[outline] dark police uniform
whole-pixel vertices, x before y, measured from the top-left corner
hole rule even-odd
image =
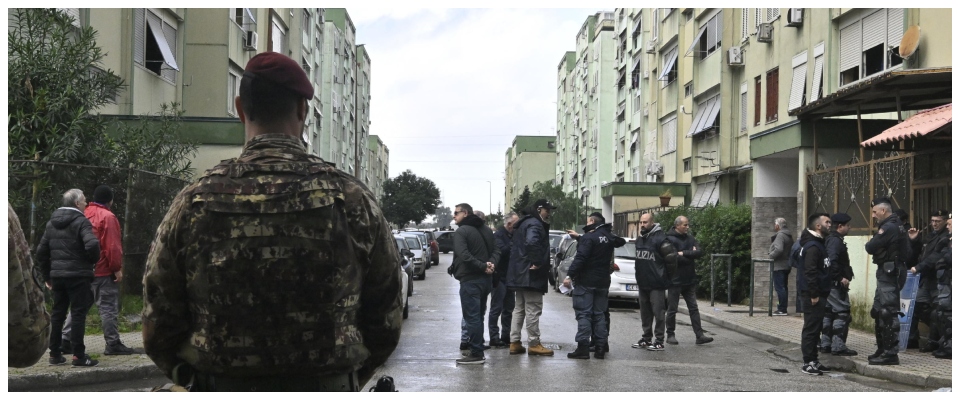
[[[915,302],[914,317],[911,322],[910,341],[914,344],[919,338],[918,323],[923,322],[929,327],[928,342],[922,351],[931,351],[935,349],[940,337],[940,333],[936,325],[932,320],[935,316],[934,308],[938,294],[938,282],[935,270],[936,263],[942,256],[942,251],[949,243],[950,235],[945,227],[936,232],[925,228],[923,238],[919,236],[912,242],[912,249],[918,257],[914,257],[917,261],[916,270],[919,275],[919,285]],[[938,210],[930,216],[945,218],[950,214],[945,210]]]
[[[900,291],[905,283],[907,271],[905,261],[910,259],[911,251],[908,236],[900,220],[894,213],[879,223],[879,231],[865,245],[865,251],[873,256],[873,262],[877,267],[876,277],[877,285],[871,315],[875,320],[875,331],[878,347],[877,352],[868,359],[873,363],[875,359],[885,363],[898,363],[900,321],[898,315],[900,308]],[[874,199],[871,206],[884,202],[890,204],[888,199]]]
[[[939,348],[932,354],[938,358],[952,359],[952,241],[948,241],[949,243],[942,252],[943,256],[937,261],[938,295],[935,305],[936,322],[939,327],[942,335],[939,342]]]
[[[843,236],[836,232],[835,227],[839,224],[847,224],[852,220],[850,216],[844,213],[837,213],[831,217],[834,229],[826,239],[825,244],[827,256],[830,262],[830,273],[832,286],[827,300],[820,345],[822,352],[830,352],[835,355],[857,355],[855,351],[849,349],[845,344],[851,319],[849,293],[849,287],[842,286],[842,279],[853,280],[854,276],[849,257],[848,249]]]

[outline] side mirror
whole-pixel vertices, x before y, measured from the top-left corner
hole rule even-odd
[[[404,255],[408,257],[414,257],[414,253],[411,251],[407,249],[405,249],[402,251],[403,255]]]

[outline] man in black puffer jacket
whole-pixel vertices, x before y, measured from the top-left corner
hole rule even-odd
[[[454,276],[460,283],[460,295],[463,317],[469,337],[469,355],[457,360],[457,364],[480,364],[484,362],[483,323],[486,301],[492,287],[491,277],[495,269],[495,264],[499,259],[500,249],[496,246],[492,231],[486,227],[484,221],[473,213],[471,205],[464,203],[455,206],[454,219],[459,227],[454,233],[454,256],[452,267]]]
[[[696,344],[700,345],[712,342],[714,338],[704,336],[699,313],[696,294],[698,279],[696,272],[695,260],[703,255],[700,246],[689,230],[689,220],[683,215],[676,217],[673,227],[665,235],[677,251],[677,272],[672,278],[672,284],[667,293],[666,330],[667,337],[666,343],[675,345],[679,344],[675,336],[676,320],[680,297],[682,296],[688,309],[692,327],[696,337]]]
[[[608,308],[608,298],[610,283],[610,268],[615,248],[625,245],[625,240],[611,233],[611,225],[606,223],[601,213],[592,213],[587,220],[587,225],[583,227],[584,235],[578,237],[577,252],[569,268],[568,275],[561,284],[569,288],[573,284],[577,285],[573,288],[573,306],[578,324],[576,339],[578,345],[575,351],[567,354],[568,358],[589,359],[589,348],[591,339],[595,338],[595,358],[603,359],[606,351],[609,332],[605,314]]]
[[[94,267],[100,256],[100,246],[92,225],[83,212],[87,204],[83,192],[79,189],[69,189],[63,196],[63,207],[54,211],[37,248],[37,259],[47,287],[52,290],[54,300],[51,318],[50,355],[49,364],[54,365],[63,364],[67,360],[62,356],[61,343],[62,331],[68,309],[72,313],[71,340],[73,347],[73,366],[95,366],[99,361],[91,359],[85,352],[84,337],[86,315],[93,302],[91,284],[94,278]]]
[[[820,337],[827,301],[832,285],[829,261],[824,239],[830,234],[831,220],[827,214],[818,213],[811,215],[808,219],[807,229],[802,232],[800,239],[802,249],[800,255],[800,271],[797,275],[797,281],[796,286],[801,296],[804,311],[803,315],[804,319],[801,335],[801,350],[803,358],[801,372],[812,375],[821,375],[832,370],[819,363],[818,355]]]

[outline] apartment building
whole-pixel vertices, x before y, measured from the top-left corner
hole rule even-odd
[[[555,180],[556,150],[556,136],[516,136],[511,145],[505,153],[505,162],[504,166],[506,190],[505,189],[504,209],[509,210],[523,192],[525,187],[532,191],[536,182],[551,181]]]
[[[383,186],[385,181],[389,179],[389,149],[380,139],[377,135],[369,135],[368,140],[368,154],[365,159],[367,163],[366,169],[369,179],[368,187],[378,201],[383,196]]]
[[[115,71],[127,85],[114,104],[106,106],[100,113],[126,122],[133,116],[158,113],[162,104],[180,103],[184,111],[182,134],[199,144],[199,150],[192,162],[197,174],[225,159],[238,156],[245,140],[234,100],[238,93],[244,65],[256,54],[267,51],[280,52],[300,62],[314,86],[316,96],[308,101],[310,109],[302,139],[310,151],[361,179],[369,185],[374,185],[365,170],[369,130],[371,58],[364,47],[355,45],[355,28],[345,9],[300,8],[275,8],[171,9],[167,8],[121,9],[63,9],[76,17],[78,26],[90,26],[99,32],[97,39],[106,56],[103,61],[104,67]]]

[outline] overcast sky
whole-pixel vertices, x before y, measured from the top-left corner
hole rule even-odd
[[[455,204],[465,202],[482,211],[504,209],[504,155],[516,135],[538,135],[551,136],[555,134],[556,70],[565,52],[575,50],[576,36],[585,18],[601,9],[451,9],[431,8],[425,9],[348,6],[347,10],[357,29],[357,44],[366,44],[371,60],[371,134],[379,136],[390,150],[389,174],[391,178],[408,169],[418,176],[432,180],[440,189],[444,204],[452,209]]]

